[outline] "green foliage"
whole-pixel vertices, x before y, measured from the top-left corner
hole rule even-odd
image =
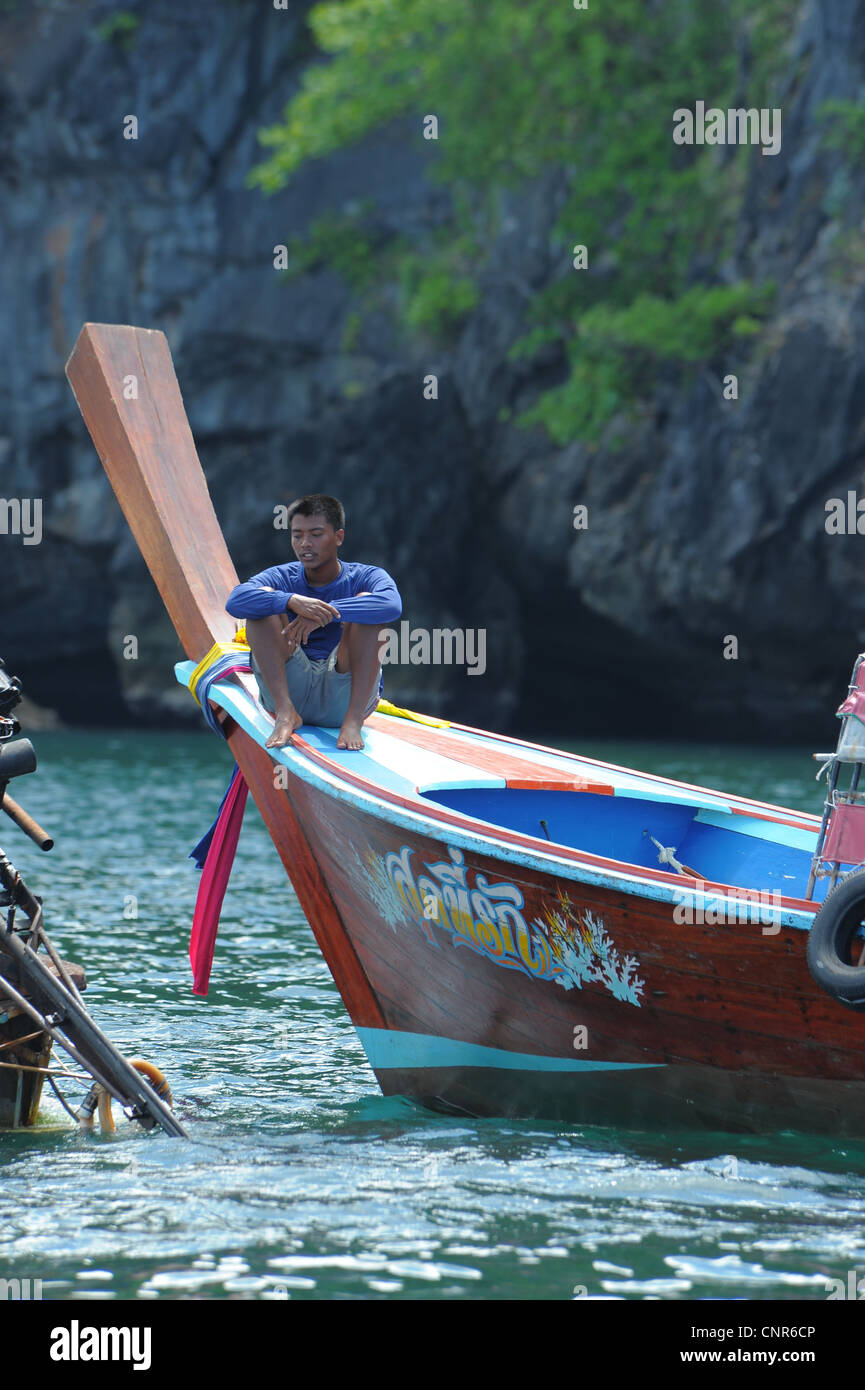
[[[595,349],[632,347],[655,357],[691,362],[705,360],[724,347],[727,332],[746,337],[758,327],[754,315],[767,311],[773,295],[773,286],[765,285],[758,290],[747,281],[729,286],[694,286],[674,300],[664,300],[655,295],[641,293],[625,308],[611,311],[606,305],[598,305],[586,313],[580,324],[580,337]]]
[[[140,16],[130,11],[124,10],[119,10],[112,13],[93,29],[96,37],[105,42],[112,42],[124,51],[130,50],[141,21]]]
[[[624,357],[613,350],[595,359],[587,356],[575,362],[567,382],[544,393],[533,406],[516,417],[518,424],[525,427],[541,424],[555,442],[562,445],[578,438],[590,443],[596,441],[602,427],[622,410],[631,408],[637,392],[636,374]]]
[[[757,335],[769,296],[765,286],[692,284],[695,263],[715,267],[728,257],[751,151],[673,145],[673,112],[698,98],[722,107],[740,103],[741,65],[746,67],[748,106],[771,105],[772,85],[785,62],[784,41],[798,12],[798,0],[732,0],[695,7],[691,0],[618,0],[579,12],[563,0],[343,0],[313,6],[307,19],[323,60],[307,68],[283,119],[259,135],[269,155],[250,175],[251,185],[275,192],[307,161],[352,147],[394,120],[412,121],[420,157],[452,196],[452,225],[411,245],[355,247],[350,256],[367,289],[389,275],[407,329],[446,336],[477,303],[479,276],[489,265],[502,223],[503,190],[535,199],[533,181],[551,169],[563,172],[563,195],[551,234],[562,272],[528,302],[525,331],[513,346],[513,356],[530,356],[550,342],[559,346],[572,364],[566,384],[544,393],[522,420],[544,424],[556,438],[596,437],[605,422],[652,390],[659,365],[707,362],[734,339]],[[573,270],[571,248],[579,242],[589,247],[589,270]],[[439,138],[423,139],[424,121],[434,114]],[[339,237],[331,238],[330,263],[339,261]]]
[[[407,251],[398,259],[397,270],[402,295],[403,317],[408,327],[416,331],[425,331],[438,340],[445,339],[450,329],[475,306],[479,298],[478,282],[467,271],[467,250],[471,245],[470,238],[462,237],[448,244],[419,253]]]
[[[364,229],[363,220],[370,210],[368,203],[358,212],[340,215],[328,213],[313,221],[306,237],[296,237],[287,242],[290,263],[285,275],[291,279],[326,264],[340,274],[355,291],[363,291],[375,278],[378,270],[374,238]]]
[[[860,162],[865,155],[865,100],[858,102],[839,100],[830,100],[823,103],[817,111],[818,120],[827,123],[831,120],[833,125],[823,133],[823,142],[826,147],[841,150],[845,157],[852,162]]]
[[[596,443],[609,419],[623,410],[631,412],[635,401],[650,392],[659,365],[665,361],[687,365],[708,361],[736,340],[759,333],[762,317],[769,311],[775,290],[770,283],[757,288],[746,281],[730,286],[693,286],[676,299],[667,300],[642,292],[625,308],[613,309],[599,302],[580,319],[577,339],[570,347],[570,374],[566,381],[547,393],[517,420],[525,426],[544,424],[556,442],[562,445],[577,436]],[[520,355],[517,344],[509,355]]]

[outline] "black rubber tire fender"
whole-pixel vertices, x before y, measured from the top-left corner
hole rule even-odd
[[[858,966],[848,964],[850,943],[858,930],[865,925],[865,868],[848,873],[830,892],[815,916],[808,936],[807,961],[810,972],[817,984],[839,1003],[852,1010],[865,1013],[865,964]]]

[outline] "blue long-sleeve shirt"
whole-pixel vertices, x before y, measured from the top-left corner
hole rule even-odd
[[[269,568],[255,575],[248,581],[235,587],[226,603],[227,612],[237,618],[258,618],[286,612],[288,598],[294,593],[328,602],[339,610],[340,618],[310,633],[304,648],[310,659],[325,659],[339,643],[342,633],[342,621],[384,626],[401,616],[402,601],[393,578],[383,569],[354,562],[341,562],[340,574],[328,585],[313,587],[307,583],[303,563],[297,561]],[[289,609],[289,621],[297,616]],[[362,598],[358,596],[362,591],[368,591]]]

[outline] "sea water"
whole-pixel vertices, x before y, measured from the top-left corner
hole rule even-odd
[[[598,1127],[444,1117],[381,1093],[251,799],[222,918],[209,996],[192,996],[187,946],[198,875],[187,853],[212,820],[232,769],[228,750],[209,734],[89,733],[34,734],[41,769],[16,783],[13,793],[57,839],[53,852],[43,855],[8,822],[0,843],[45,904],[47,928],[64,956],[87,967],[87,1001],[104,1031],[127,1055],[144,1057],[164,1069],[191,1142],[139,1130],[115,1110],[117,1133],[80,1133],[47,1089],[37,1129],[0,1135],[0,1279],[42,1280],[42,1298],[87,1300],[176,1298],[557,1299],[606,1294],[631,1299],[826,1299],[827,1281],[865,1270],[865,1145],[789,1134],[642,1133]],[[822,806],[808,749],[761,752],[740,748],[591,744],[581,752],[815,812]],[[70,1103],[78,1105],[86,1087],[70,1077],[57,1080]],[[54,1065],[79,1070],[62,1052]]]

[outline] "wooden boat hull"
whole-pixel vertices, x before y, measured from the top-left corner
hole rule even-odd
[[[865,1015],[848,1011],[819,990],[806,969],[805,943],[825,882],[811,902],[804,891],[820,825],[815,817],[657,778],[461,727],[430,731],[378,713],[366,723],[364,752],[338,751],[334,731],[302,728],[287,749],[269,753],[263,746],[272,727],[250,675],[234,675],[210,688],[227,740],[260,809],[383,1091],[463,1114],[532,1116],[633,1126],[688,1125],[737,1131],[788,1128],[865,1137]],[[94,442],[190,659],[176,671],[184,684],[211,646],[233,636],[223,602],[237,578],[210,502],[163,334],[120,326],[85,325],[66,369]],[[683,893],[693,907],[731,893],[736,907],[753,890],[773,895],[771,927],[750,909],[720,924],[710,913],[682,922],[675,906]]]
[[[383,1093],[408,1095],[431,1107],[478,1115],[515,1115],[640,1127],[660,1124],[747,1131],[807,1126],[814,1133],[865,1134],[864,1024],[817,991],[805,964],[803,932],[792,926],[767,939],[754,923],[681,927],[672,920],[667,904],[454,849],[446,840],[410,833],[295,779],[286,790],[355,953],[382,1012],[384,1027],[357,1029]],[[590,922],[595,944],[570,971],[555,961],[556,936],[547,926],[551,909],[572,924]],[[436,865],[451,869],[449,904],[429,895],[427,916],[420,886]],[[509,938],[477,906],[484,889],[511,905]],[[771,983],[766,978],[767,949],[773,962]],[[460,894],[475,906],[461,909]],[[599,970],[599,947],[607,953]]]
[[[419,733],[404,721],[376,715],[367,724],[365,754],[339,754],[334,732],[302,728],[293,747],[273,755],[293,824],[302,829],[288,857],[292,877],[316,878],[343,936],[333,935],[328,961],[350,958],[366,983],[380,1021],[370,1022],[368,1008],[348,1008],[381,1089],[445,1111],[651,1128],[677,1126],[744,1132],[790,1129],[837,1135],[865,1136],[865,1016],[848,1011],[817,988],[807,969],[804,943],[818,903],[775,891],[771,908],[723,881],[703,884],[702,900],[738,909],[732,920],[682,921],[679,906],[694,885],[674,873],[571,850],[447,809],[472,794],[505,800],[513,791],[469,788],[481,764],[509,772],[517,795],[533,797],[573,797],[593,802],[586,819],[600,820],[600,804],[637,824],[690,815],[690,853],[708,863],[726,862],[753,885],[791,882],[801,894],[817,834],[817,818],[543,750],[535,750],[535,783],[516,765],[529,746],[470,730]],[[236,731],[262,743],[271,725],[255,699],[226,680],[212,690]],[[547,788],[569,766],[576,793]],[[618,802],[608,792],[639,792]],[[411,764],[415,746],[422,747],[422,763]],[[464,747],[462,768],[452,757]]]

